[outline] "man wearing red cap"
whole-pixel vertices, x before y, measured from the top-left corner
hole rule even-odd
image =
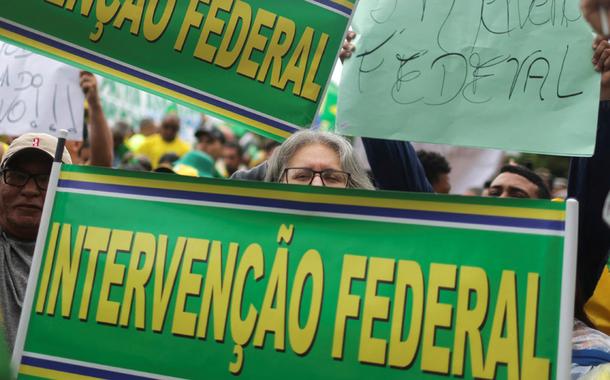
[[[5,154],[0,165],[0,324],[4,329],[10,352],[13,347],[24,297],[38,229],[47,188],[57,139],[49,135],[34,133],[27,133],[14,140]],[[69,153],[64,149],[62,160],[65,163],[72,163]]]

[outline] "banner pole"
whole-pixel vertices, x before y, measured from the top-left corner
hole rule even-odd
[[[562,282],[558,346],[557,369],[557,380],[570,380],[572,343],[576,278],[578,235],[579,209],[578,201],[574,199],[568,199],[566,202],[566,211],[563,262],[562,271]]]
[[[63,153],[68,131],[64,129],[60,131],[49,180],[49,184],[47,189],[38,232],[37,234],[36,243],[29,274],[26,292],[22,303],[23,307],[21,312],[19,324],[12,357],[12,369],[13,377],[16,378],[17,376],[24,348],[25,339],[33,303],[44,248],[45,248],[49,225],[60,174]]]

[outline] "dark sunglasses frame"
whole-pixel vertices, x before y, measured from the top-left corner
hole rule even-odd
[[[307,170],[312,173],[312,177],[307,185],[311,185],[317,174],[321,178],[322,184],[326,187],[334,187],[332,186],[328,186],[325,181],[323,175],[325,173],[338,173],[342,174],[346,176],[345,188],[349,187],[349,183],[351,178],[351,174],[347,172],[339,170],[331,169],[326,169],[321,171],[317,171],[309,168],[303,167],[289,167],[284,169],[281,176],[280,175],[280,180],[285,180],[285,182],[291,184],[288,181],[288,174],[289,170]]]
[[[19,170],[8,168],[1,168],[0,172],[2,176],[2,180],[8,185],[16,187],[22,188],[27,185],[27,184],[32,178],[38,189],[42,191],[46,191],[48,187],[48,183],[50,175],[48,174],[32,174],[24,172]],[[25,180],[21,183],[17,183],[7,180],[8,176],[11,172],[20,174],[24,176]],[[46,177],[46,181],[43,179],[41,183],[41,178]]]

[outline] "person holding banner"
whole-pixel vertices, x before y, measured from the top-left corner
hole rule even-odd
[[[609,296],[598,291],[607,288],[609,283],[607,266],[610,247],[610,229],[603,219],[602,212],[607,195],[610,191],[610,177],[608,173],[610,162],[610,43],[600,36],[595,41],[592,47],[595,51],[593,60],[596,70],[602,73],[602,84],[601,99],[598,116],[598,126],[595,151],[591,158],[574,158],[571,163],[568,190],[568,196],[577,199],[580,205],[579,209],[578,274],[576,302],[576,316],[580,319],[588,322],[596,328],[610,335],[610,304],[607,300]]]
[[[270,159],[248,170],[239,170],[232,175],[230,179],[278,182],[319,186],[328,186],[322,177],[324,173],[316,173],[315,169],[299,174],[303,176],[300,180],[289,176],[296,173],[292,168],[302,166],[313,169],[313,166],[332,168],[342,167],[345,172],[350,174],[347,183],[343,180],[333,187],[375,189],[374,185],[358,160],[351,144],[342,137],[328,132],[301,131],[294,134],[281,145],[274,150]],[[381,175],[374,178],[378,187],[385,190],[401,190],[417,192],[434,192],[414,149],[408,142],[399,142],[369,138],[363,138],[364,145],[368,155],[369,150],[374,152],[368,156],[370,166],[374,167],[373,172],[386,171],[388,175]],[[399,162],[398,173],[393,172],[396,168],[388,167],[387,162]],[[315,165],[307,161],[315,159],[322,161]]]
[[[306,130],[295,133],[274,151],[268,162],[265,180],[271,182],[281,182],[291,184],[321,186],[341,188],[374,189],[373,185],[357,159],[351,144],[342,137],[331,133]]]
[[[20,315],[38,230],[52,163],[58,139],[47,134],[27,133],[17,138],[11,143],[0,164],[0,319],[10,351],[12,350],[17,331]],[[62,159],[63,163],[72,163],[70,155],[64,148]]]

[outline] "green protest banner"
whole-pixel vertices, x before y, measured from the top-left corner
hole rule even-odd
[[[331,82],[327,90],[325,98],[323,101],[321,110],[318,116],[319,120],[320,130],[325,131],[334,131],[335,129],[337,109],[338,91],[338,85],[332,82]]]
[[[600,75],[595,73],[591,63],[593,35],[580,13],[578,0],[548,1],[482,1],[458,0],[437,2],[385,0],[362,2],[354,16],[353,27],[358,36],[355,40],[356,51],[344,66],[338,109],[337,131],[343,134],[405,140],[558,155],[591,156],[594,150],[600,88]]]
[[[20,1],[0,0],[0,37],[39,52],[137,87],[144,90],[237,122],[272,138],[283,139],[300,128],[308,127],[313,120],[327,84],[355,4],[355,0],[192,0],[123,1],[27,0]]]
[[[144,118],[152,118],[160,121],[168,108],[174,104],[172,101],[148,93],[112,80],[101,78],[99,85],[100,98],[105,116],[109,122],[123,121],[135,126]],[[329,84],[318,114],[316,118],[321,130],[333,131],[335,123],[338,85],[331,81]],[[181,134],[191,137],[196,129],[201,125],[201,113],[192,108],[178,105],[177,113],[181,120]],[[222,123],[234,129],[241,129],[240,125],[222,119]]]
[[[76,375],[97,378],[157,378],[426,379],[454,377],[489,379],[569,379],[574,288],[576,202],[559,203],[333,189],[235,181],[211,180],[63,165],[57,187],[50,189],[41,236],[36,251],[13,361],[20,378],[68,378]]]

